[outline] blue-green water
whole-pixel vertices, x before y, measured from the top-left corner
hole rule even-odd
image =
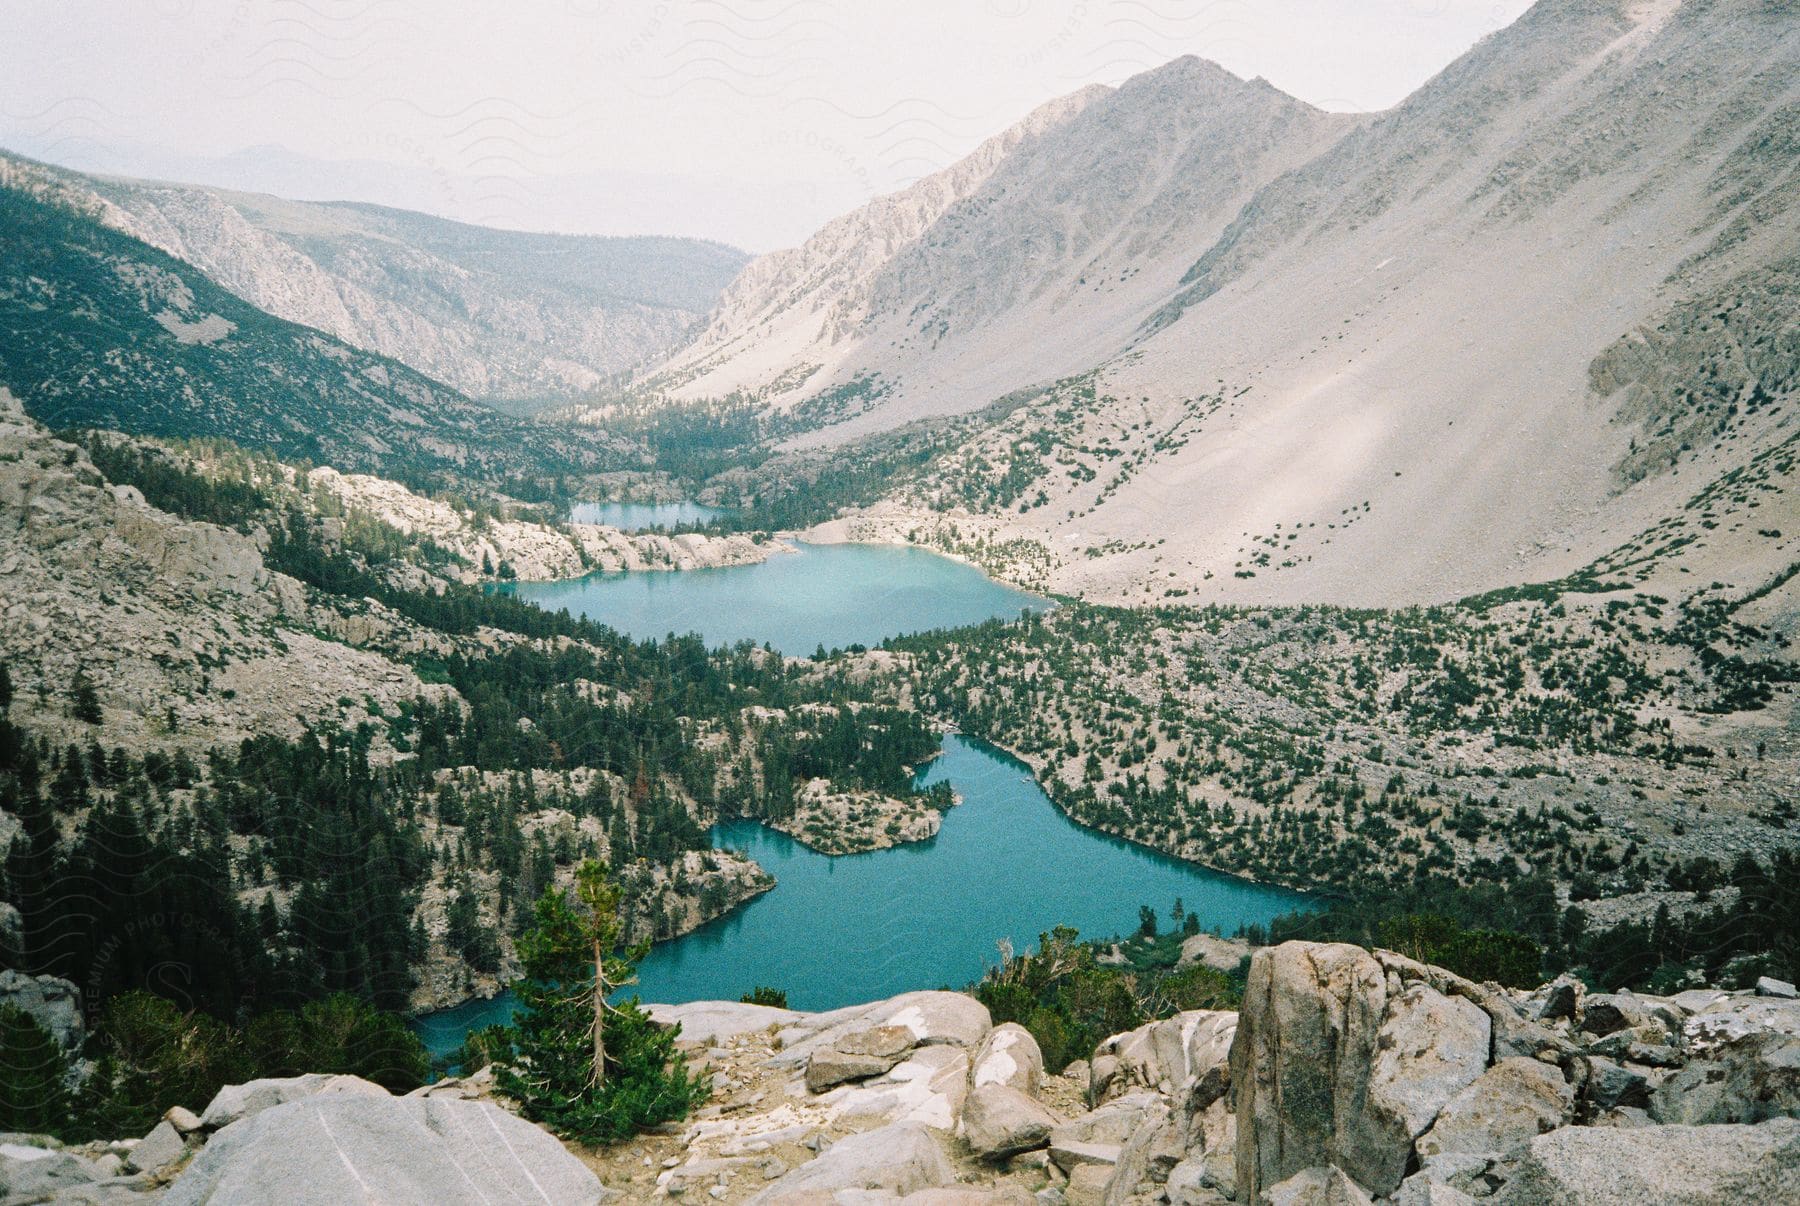
[[[996,942],[1009,938],[1019,950],[1034,946],[1039,933],[1065,923],[1094,938],[1128,933],[1137,926],[1139,905],[1150,904],[1164,920],[1178,897],[1206,929],[1227,932],[1308,906],[1303,894],[1226,876],[1085,829],[1068,820],[1039,788],[1023,764],[986,744],[952,734],[920,778],[924,785],[947,780],[965,802],[947,812],[941,832],[932,840],[868,854],[829,858],[750,821],[724,822],[713,829],[714,845],[744,850],[778,878],[774,890],[688,935],[654,947],[641,967],[638,993],[647,1001],[735,999],[759,984],[782,988],[795,1009],[821,1010],[919,988],[967,986],[996,960]],[[427,1046],[437,1055],[455,1047],[466,1030],[511,1018],[510,996],[430,1015],[419,1023]]]
[[[988,745],[953,735],[921,777],[923,785],[947,780],[962,798],[933,841],[832,859],[752,822],[724,822],[711,831],[714,846],[741,849],[777,876],[775,889],[687,936],[654,947],[641,967],[638,993],[647,1001],[734,999],[760,984],[785,990],[796,1009],[821,1010],[917,988],[969,985],[994,961],[1001,938],[1024,950],[1055,925],[1068,924],[1095,938],[1130,932],[1144,903],[1165,917],[1178,897],[1207,929],[1229,932],[1308,905],[1303,895],[1226,876],[1084,829],[1059,812],[1020,763]],[[910,547],[804,544],[759,565],[700,571],[597,575],[565,582],[516,584],[508,588],[546,608],[565,608],[643,638],[698,631],[713,645],[747,638],[802,657],[820,646],[872,645],[893,634],[972,623],[1048,606],[1045,600],[995,583],[971,567]],[[417,1023],[428,1048],[440,1055],[457,1046],[467,1030],[510,1019],[513,999],[506,995],[425,1016]]]
[[[591,503],[577,504],[571,509],[570,520],[576,523],[607,525],[629,531],[639,531],[656,528],[667,528],[685,524],[705,524],[728,513],[723,509],[683,500],[675,503],[651,504],[627,503]]]
[[[800,545],[795,553],[777,553],[757,565],[676,572],[608,573],[561,581],[506,584],[500,587],[551,611],[565,608],[643,639],[698,632],[714,645],[748,639],[793,656],[809,656],[822,643],[827,649],[876,644],[885,637],[934,628],[973,624],[995,617],[1016,618],[1023,610],[1048,608],[1046,600],[993,581],[973,567],[918,549],[894,545]]]

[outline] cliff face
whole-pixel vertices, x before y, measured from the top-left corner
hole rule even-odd
[[[649,1201],[692,1196],[765,1205],[827,1202],[1153,1204],[1277,1203],[1286,1206],[1390,1202],[1409,1205],[1680,1202],[1692,1205],[1784,1201],[1800,1178],[1800,1009],[1792,986],[1765,980],[1758,995],[1700,990],[1669,998],[1587,993],[1568,980],[1525,992],[1478,984],[1386,951],[1291,942],[1255,953],[1241,1011],[1190,1011],[1104,1040],[1091,1059],[1055,1074],[1021,1026],[994,1025],[983,1006],[961,994],[925,991],[818,1015],[724,1001],[650,1007],[657,1020],[677,1024],[715,1093],[686,1126],[581,1155],[581,1171],[523,1128],[487,1170],[500,1190],[554,1174],[582,1201]],[[201,1201],[219,1185],[237,1186],[242,1203],[279,1201],[278,1168],[293,1156],[295,1124],[317,1115],[360,1169],[365,1193],[404,1202],[414,1160],[392,1142],[421,1111],[449,1116],[492,1096],[492,1078],[482,1072],[398,1099],[353,1078],[306,1077],[224,1089],[202,1114],[179,1113],[186,1137],[166,1123],[144,1141],[136,1190],[173,1178],[168,1201]],[[94,1149],[60,1153],[55,1191],[92,1192]],[[11,1147],[0,1158],[8,1171],[31,1157]],[[521,1125],[496,1112],[495,1134]]]

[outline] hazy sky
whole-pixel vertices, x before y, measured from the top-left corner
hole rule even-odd
[[[686,233],[725,239],[758,251],[798,241],[828,217],[949,163],[1041,102],[1092,82],[1113,83],[1184,53],[1198,54],[1331,110],[1371,110],[1391,106],[1479,38],[1518,17],[1527,0],[486,0],[9,0],[0,7],[0,144],[53,161],[313,195],[380,200],[500,225],[610,233]]]

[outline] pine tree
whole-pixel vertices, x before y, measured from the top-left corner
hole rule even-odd
[[[15,1006],[0,1006],[0,1129],[17,1132],[46,1132],[60,1129],[67,1121],[68,1094],[64,1084],[69,1062],[52,1036],[30,1015]]]
[[[73,698],[71,714],[77,721],[88,724],[100,724],[104,717],[97,693],[84,668],[78,668],[72,683],[72,694]]]
[[[701,1079],[688,1073],[684,1057],[675,1049],[676,1029],[658,1029],[632,998],[615,1004],[607,999],[613,992],[635,982],[634,966],[648,950],[644,944],[619,953],[623,927],[619,917],[621,890],[605,865],[589,859],[578,868],[573,900],[566,889],[550,888],[535,903],[535,924],[517,943],[525,975],[512,986],[523,1007],[509,1036],[510,1051],[503,1053],[498,1078],[501,1090],[521,1102],[526,1116],[570,1137],[590,1142],[617,1142],[646,1127],[681,1118],[707,1094]]]

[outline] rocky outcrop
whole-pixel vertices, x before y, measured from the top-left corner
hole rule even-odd
[[[612,527],[581,523],[556,525],[524,519],[489,519],[442,500],[423,496],[394,481],[362,474],[346,474],[327,467],[312,470],[306,477],[311,489],[328,493],[352,513],[365,514],[410,536],[424,538],[450,552],[459,565],[452,570],[464,581],[492,580],[496,574],[521,581],[541,581],[577,577],[590,572],[684,570],[753,564],[792,549],[791,544],[744,535],[628,533]]]
[[[996,1026],[982,1042],[974,1057],[971,1078],[972,1087],[977,1090],[990,1085],[1002,1085],[1032,1096],[1036,1096],[1044,1076],[1043,1057],[1038,1043],[1028,1030],[1016,1023],[1008,1022]]]
[[[1219,972],[1228,974],[1236,971],[1244,959],[1248,958],[1253,951],[1248,942],[1238,939],[1228,939],[1200,932],[1184,939],[1178,959],[1178,966],[1188,966],[1197,963]]]
[[[1479,1196],[1518,1202],[1759,1200],[1749,1188],[1800,1176],[1789,1120],[1800,1113],[1794,1073],[1800,1043],[1791,1032],[1800,1012],[1782,999],[1707,992],[1676,998],[1583,993],[1565,981],[1527,994],[1479,984],[1393,954],[1342,946],[1290,943],[1255,954],[1231,1059],[1240,1200],[1453,1202]],[[1631,1176],[1610,1182],[1604,1169],[1610,1158],[1633,1161]],[[1716,1133],[1723,1153],[1703,1152],[1706,1132]],[[1760,1121],[1771,1131],[1730,1125]],[[1720,1123],[1700,1128],[1656,1123]]]
[[[1496,1171],[1505,1181],[1491,1199],[1495,1206],[1634,1206],[1652,1202],[1672,1206],[1713,1206],[1790,1201],[1800,1180],[1800,1122],[1782,1120],[1755,1126],[1664,1126],[1625,1130],[1573,1127],[1553,1131],[1533,1140],[1522,1155]]]
[[[261,734],[299,735],[305,723],[356,727],[419,697],[441,698],[445,688],[425,685],[405,662],[323,636],[346,619],[329,608],[310,606],[302,584],[267,569],[255,535],[179,518],[148,505],[134,488],[109,485],[81,451],[25,417],[12,395],[0,387],[0,651],[15,685],[12,721],[59,742],[87,742],[97,729],[70,716],[70,690],[79,670],[94,684],[102,710],[105,743],[133,750],[185,746],[195,751]],[[361,618],[367,630],[382,627],[378,615]]]
[[[33,1018],[66,1051],[78,1050],[85,1037],[85,1019],[81,1009],[79,989],[69,980],[47,975],[33,977],[11,969],[0,972],[0,1005],[19,1009]]]
[[[1187,1011],[1102,1041],[1080,1080],[1043,1074],[1034,1040],[963,994],[928,991],[818,1014],[722,1001],[650,1007],[654,1019],[684,1026],[679,1040],[714,1092],[689,1120],[586,1155],[597,1183],[581,1180],[550,1137],[503,1112],[485,1072],[418,1091],[402,1102],[353,1077],[307,1076],[228,1087],[198,1117],[178,1110],[140,1141],[73,1150],[0,1144],[0,1176],[86,1202],[114,1189],[143,1195],[178,1173],[169,1201],[263,1201],[307,1159],[320,1163],[319,1193],[344,1193],[341,1176],[389,1153],[369,1183],[395,1202],[446,1190],[432,1178],[482,1158],[484,1192],[524,1167],[576,1201],[680,1201],[1088,1206],[1319,1206],[1670,1202],[1706,1206],[1779,1201],[1800,1178],[1800,1120],[1786,1080],[1800,1001],[1735,993],[1586,998],[1553,985],[1532,994],[1474,982],[1397,955],[1332,944],[1289,943],[1257,952],[1242,1011]],[[1545,1058],[1511,1054],[1525,1025],[1543,1030]],[[1637,1062],[1642,1050],[1675,1052],[1665,1066]],[[1683,1109],[1716,1123],[1676,1123]]]
[[[1664,1080],[1647,1102],[1652,1116],[1664,1123],[1694,1124],[1757,1123],[1771,1118],[1800,1117],[1800,1037],[1767,1032],[1749,1035],[1718,1047],[1704,1058],[1693,1060]]]
[[[741,1035],[751,1035],[790,1027],[806,1018],[806,1014],[782,1008],[738,1002],[713,1002],[704,1001],[673,1005],[649,1003],[645,1009],[656,1022],[665,1025],[679,1025],[684,1042],[721,1045]]]
[[[1308,1169],[1336,1165],[1355,1175],[1386,1181],[1393,1163],[1392,1144],[1369,1145],[1365,1112],[1369,1075],[1387,1002],[1387,983],[1381,967],[1368,952],[1353,946],[1288,943],[1261,952],[1253,959],[1229,1063],[1238,1120],[1238,1187],[1253,1199],[1267,1187]]]
[[[249,1206],[372,1201],[403,1203],[490,1201],[597,1202],[601,1196],[598,1178],[547,1132],[492,1104],[441,1098],[396,1098],[385,1095],[344,1094],[311,1096],[274,1106],[228,1126],[212,1138],[169,1189],[164,1206],[191,1206],[227,1202]]]
[[[667,863],[635,863],[621,870],[620,879],[627,893],[622,915],[627,941],[664,940],[684,934],[775,887],[775,877],[754,861],[731,851],[683,851]]]
[[[1059,1119],[1026,1093],[1006,1084],[990,1083],[973,1088],[962,1109],[960,1133],[972,1151],[982,1158],[999,1159],[1046,1146]]]
[[[1442,1111],[1480,1077],[1487,1064],[1491,1045],[1491,1026],[1487,1014],[1467,999],[1443,996],[1428,984],[1415,982],[1391,1000],[1376,1039],[1377,1051],[1369,1073],[1366,1125],[1376,1136],[1369,1146],[1386,1158],[1365,1166],[1369,1184],[1380,1192],[1391,1192],[1404,1176],[1412,1142],[1441,1120]]]
[[[822,1156],[779,1178],[773,1185],[751,1199],[752,1206],[809,1206],[816,1202],[832,1200],[841,1191],[862,1191],[901,1199],[915,1192],[947,1185],[953,1180],[953,1171],[938,1142],[926,1127],[915,1123],[899,1122],[857,1135],[832,1145]]]
[[[1090,1095],[1097,1104],[1135,1090],[1148,1089],[1176,1098],[1203,1091],[1208,1097],[1202,1106],[1222,1094],[1227,1059],[1237,1028],[1238,1014],[1227,1011],[1187,1011],[1104,1040],[1095,1050],[1090,1066]]]
[[[1473,1153],[1509,1152],[1545,1132],[1564,1126],[1573,1112],[1574,1090],[1556,1067],[1534,1060],[1516,1057],[1500,1061],[1444,1104],[1435,1122],[1417,1143],[1418,1156],[1427,1158],[1448,1152]]]
[[[315,1074],[287,1078],[270,1078],[222,1087],[199,1118],[201,1126],[212,1131],[223,1128],[272,1108],[316,1096],[358,1095],[365,1096],[386,1096],[386,1089],[355,1076]]]

